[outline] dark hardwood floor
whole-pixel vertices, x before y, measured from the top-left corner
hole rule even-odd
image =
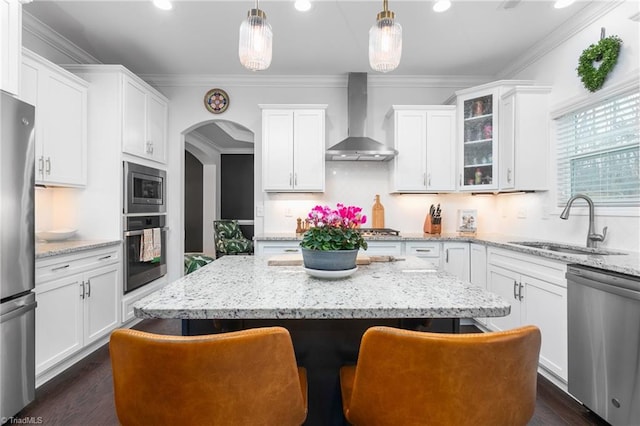
[[[46,425],[83,426],[118,425],[114,406],[111,370],[108,347],[105,345],[98,350],[49,382],[40,387],[36,393],[36,399],[6,424],[35,423]],[[592,425],[606,425],[607,423],[583,407],[540,375],[538,381],[538,394],[535,414],[528,425],[565,425],[569,426]],[[145,320],[132,328],[162,334],[181,334],[181,324],[179,320]]]

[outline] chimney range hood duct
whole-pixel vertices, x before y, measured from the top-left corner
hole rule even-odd
[[[388,161],[398,154],[396,150],[365,136],[366,117],[367,109],[367,73],[349,73],[348,78],[348,137],[330,148],[326,152],[325,160],[340,161]]]

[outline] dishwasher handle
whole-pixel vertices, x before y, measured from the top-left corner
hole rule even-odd
[[[586,286],[609,293],[640,301],[640,291],[606,283],[601,281],[596,281],[597,277],[587,277],[580,275],[569,273],[566,274],[568,284],[574,284]]]

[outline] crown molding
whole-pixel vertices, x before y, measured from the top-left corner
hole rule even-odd
[[[77,63],[82,64],[99,64],[102,62],[69,40],[58,33],[50,27],[27,12],[23,10],[23,30],[29,33]]]
[[[305,88],[343,88],[347,87],[348,74],[334,75],[185,75],[153,74],[141,74],[140,77],[156,87],[197,87],[221,85],[228,87],[264,87],[280,88],[284,87]],[[493,77],[484,75],[476,76],[472,75],[448,76],[430,75],[422,76],[384,75],[368,74],[368,87],[419,88],[452,88],[469,87],[490,81]]]
[[[506,79],[511,78],[552,51],[554,49],[611,11],[625,2],[624,0],[616,0],[604,2],[595,1],[586,6],[578,12],[569,20],[527,50],[525,54],[521,56],[501,71],[495,77],[499,79]]]

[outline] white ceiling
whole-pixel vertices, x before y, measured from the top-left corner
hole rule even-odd
[[[239,64],[237,49],[239,25],[255,2],[248,0],[216,0],[200,1],[174,0],[173,11],[160,11],[149,0],[105,1],[36,0],[24,6],[25,12],[40,20],[87,52],[101,62],[122,64],[139,75],[252,75]],[[400,66],[389,75],[438,76],[496,76],[548,35],[570,27],[571,18],[584,8],[594,6],[596,2],[582,0],[565,9],[553,9],[553,2],[544,0],[472,1],[454,0],[450,10],[439,14],[432,11],[432,0],[399,1],[389,0],[389,7],[403,27],[403,52]],[[382,0],[314,0],[312,10],[303,14],[294,9],[292,0],[264,0],[259,2],[273,28],[274,40],[272,65],[262,75],[341,75],[350,72],[371,72],[368,63],[368,32],[382,6]]]

